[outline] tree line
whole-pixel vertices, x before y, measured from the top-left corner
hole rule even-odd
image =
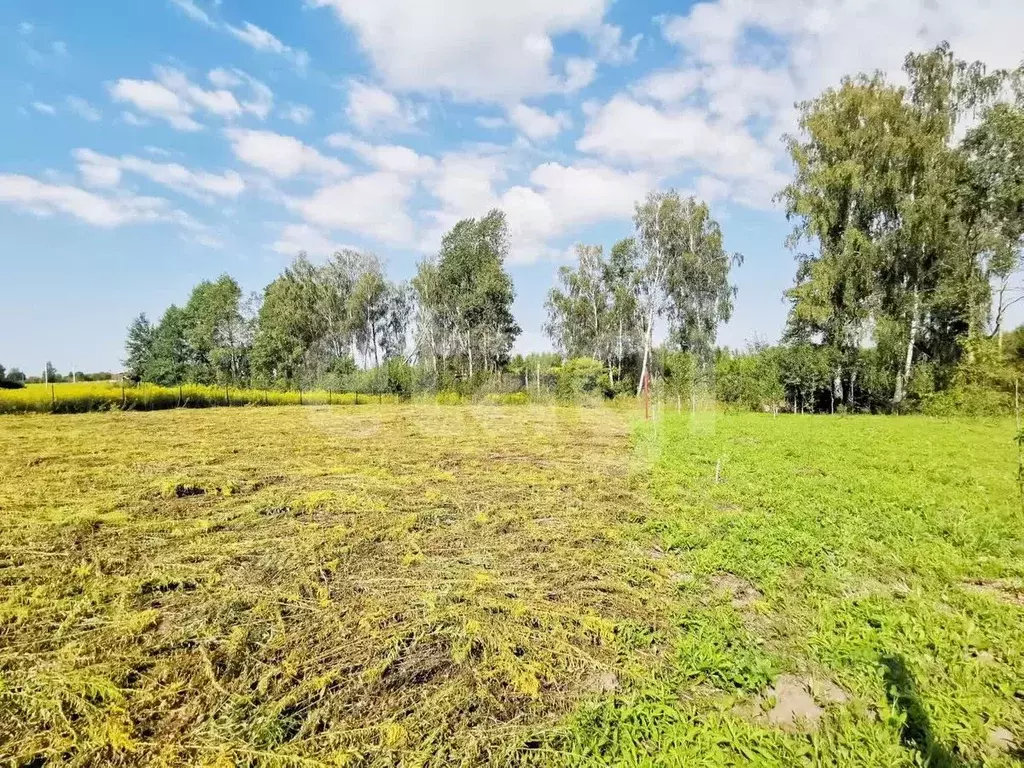
[[[622,354],[608,344],[609,331],[624,326],[626,346],[650,351],[642,341],[650,318],[663,316],[671,332],[660,358],[664,384],[678,393],[702,386],[723,400],[755,408],[786,408],[797,411],[872,410],[967,406],[974,410],[1006,409],[1021,364],[1018,344],[1004,345],[1007,309],[1024,298],[1019,282],[1024,224],[1024,68],[989,71],[983,63],[958,60],[947,44],[905,58],[906,86],[893,85],[880,73],[855,75],[800,106],[799,134],[785,137],[795,176],[777,196],[794,228],[786,243],[798,257],[795,282],[786,294],[790,309],[780,345],[759,344],[741,353],[712,348],[715,328],[732,310],[727,270],[740,259],[723,251],[719,229],[698,200],[669,205],[682,215],[674,216],[648,204],[637,208],[634,239],[616,245],[607,261],[592,246],[578,248],[578,266],[561,270],[560,286],[550,293],[548,331],[559,349],[569,355],[587,354],[602,361]],[[650,280],[637,295],[623,289],[615,270],[626,254],[653,250],[665,253],[663,262],[641,260],[640,273]]]
[[[142,314],[129,327],[125,364],[129,378],[167,384],[185,381],[406,392],[417,388],[470,390],[491,386],[605,394],[638,393],[648,379],[678,399],[702,391],[747,406],[807,410],[888,410],[915,407],[938,394],[991,378],[970,371],[1013,363],[1015,351],[1003,348],[1007,310],[1024,296],[1016,284],[1024,235],[1024,70],[995,70],[960,60],[944,45],[905,59],[906,86],[896,86],[879,73],[854,75],[800,106],[799,133],[786,137],[794,178],[777,196],[794,228],[786,244],[796,253],[796,279],[785,295],[790,307],[782,341],[738,353],[716,347],[717,330],[731,315],[737,292],[729,277],[743,256],[725,251],[723,232],[704,202],[672,190],[652,192],[635,206],[632,235],[612,245],[579,244],[574,265],[562,267],[545,303],[545,330],[557,354],[511,356],[520,329],[511,311],[516,291],[505,266],[509,249],[508,225],[501,210],[459,222],[443,237],[438,253],[421,261],[409,282],[390,281],[378,257],[345,250],[318,264],[301,255],[261,293],[246,297],[229,275],[196,286],[184,307],[171,306],[154,325]],[[654,345],[655,327],[667,331],[664,344]]]
[[[476,382],[507,367],[511,348],[520,330],[511,313],[515,289],[504,265],[508,255],[508,228],[504,214],[496,210],[479,219],[463,219],[445,236],[438,254],[419,263],[415,277],[407,283],[390,281],[378,256],[347,250],[336,253],[321,265],[300,254],[262,293],[244,297],[238,283],[228,275],[196,285],[184,307],[170,306],[156,324],[140,313],[128,329],[125,361],[127,378],[170,386],[185,382],[262,386],[409,391],[414,385],[442,388],[460,381]]]

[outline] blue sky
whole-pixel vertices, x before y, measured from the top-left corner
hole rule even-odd
[[[0,287],[0,363],[35,373],[49,359],[60,369],[119,369],[125,327],[140,310],[157,319],[168,304],[184,302],[195,282],[229,272],[249,291],[260,291],[300,249],[319,259],[342,245],[372,250],[385,259],[393,278],[409,278],[419,257],[435,252],[442,232],[459,219],[502,207],[510,220],[521,351],[547,348],[541,331],[544,295],[576,242],[610,244],[629,233],[633,203],[651,188],[674,186],[708,200],[724,229],[727,249],[744,253],[734,319],[719,333],[722,344],[777,339],[787,310],[781,296],[794,274],[793,258],[782,243],[790,227],[770,198],[787,179],[788,167],[779,137],[795,127],[794,104],[858,70],[882,69],[896,77],[904,54],[948,38],[959,55],[1009,67],[1023,59],[1024,3],[1014,0],[967,4],[954,0],[720,0],[696,4],[650,0],[520,0],[514,4],[456,0],[106,0],[102,3],[11,0],[0,5]]]

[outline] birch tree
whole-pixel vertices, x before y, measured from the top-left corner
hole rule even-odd
[[[682,198],[676,190],[650,192],[644,202],[637,205],[634,218],[636,253],[635,285],[643,342],[643,356],[638,395],[649,369],[654,323],[658,317],[666,316],[679,343],[684,349],[697,352],[707,361],[719,323],[730,317],[734,290],[728,281],[730,268],[743,260],[739,255],[727,255],[723,248],[721,228],[710,216],[707,205],[693,198]]]
[[[544,329],[559,350],[568,357],[588,356],[607,363],[611,367],[612,347],[611,314],[614,300],[606,283],[607,269],[602,246],[577,244],[576,249],[577,267],[561,266],[558,272],[558,284],[549,291],[545,306],[548,318]]]
[[[412,285],[420,308],[417,313],[421,324],[428,321],[432,326],[418,329],[418,337],[432,346],[435,359],[440,350],[449,350],[469,379],[479,372],[493,372],[508,355],[520,329],[513,316],[511,307],[515,297],[514,285],[504,266],[509,250],[507,222],[500,210],[492,210],[484,218],[460,220],[444,237],[437,257],[422,263]]]

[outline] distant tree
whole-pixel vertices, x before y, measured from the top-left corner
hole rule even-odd
[[[172,304],[165,312],[160,322],[153,331],[152,350],[144,376],[145,380],[166,386],[175,386],[185,381],[189,370],[190,352],[186,336],[188,326],[184,310]]]
[[[126,356],[122,361],[125,367],[125,376],[130,380],[137,383],[143,379],[147,372],[152,354],[153,348],[154,330],[145,313],[142,313],[134,319],[129,327],[125,344]]]
[[[634,217],[636,254],[636,291],[644,343],[644,354],[638,391],[649,368],[654,324],[657,317],[666,316],[681,347],[695,352],[699,358],[708,361],[718,324],[730,317],[734,290],[728,281],[730,267],[742,261],[742,256],[728,254],[723,250],[720,226],[710,217],[707,205],[691,197],[684,199],[675,190],[651,192],[643,202],[637,204]]]
[[[436,384],[440,369],[446,368],[448,359],[456,352],[453,313],[447,304],[449,297],[442,284],[436,259],[425,259],[417,264],[417,271],[411,282],[413,297],[415,331],[414,338],[417,358],[422,362],[429,360]]]
[[[465,371],[471,379],[475,371],[496,370],[499,363],[506,359],[520,330],[510,310],[516,294],[513,284],[503,265],[508,253],[508,229],[505,216],[500,210],[492,210],[484,218],[461,220],[444,236],[438,258],[421,263],[413,285],[420,306],[419,321],[433,324],[431,329],[421,329],[420,341],[429,340],[433,354],[457,356],[466,366]]]
[[[706,203],[691,197],[682,200],[680,208],[682,230],[676,234],[678,251],[670,261],[666,277],[669,300],[669,318],[672,330],[679,347],[694,354],[698,361],[709,363],[719,324],[730,320],[736,289],[729,281],[731,268],[742,264],[743,258],[740,253],[729,254],[724,250],[722,230],[712,217]]]
[[[386,303],[393,289],[376,257],[350,250],[335,253],[325,265],[314,265],[302,254],[264,291],[262,303],[256,315],[252,344],[252,365],[262,378],[305,379],[315,380],[335,370],[337,361],[350,360],[354,347],[364,352],[364,360],[379,360],[387,317]],[[367,311],[373,321],[372,327],[367,325]]]
[[[610,321],[614,338],[614,350],[617,363],[617,377],[621,382],[623,375],[623,362],[626,356],[634,354],[642,345],[639,298],[638,293],[638,255],[634,238],[625,238],[614,245],[606,265],[604,280],[611,297]]]
[[[238,283],[225,273],[215,281],[203,281],[194,288],[187,303],[182,311],[185,338],[188,349],[189,378],[199,382],[208,383],[223,378],[236,382],[241,376],[241,364],[244,354],[239,336],[239,330],[242,321],[240,307],[242,294]]]
[[[364,260],[361,271],[356,280],[348,299],[348,314],[356,345],[368,363],[371,357],[375,367],[380,365],[380,350],[386,331],[389,308],[389,286],[380,263],[375,257],[369,257]]]
[[[387,360],[396,360],[405,357],[410,325],[412,321],[414,297],[413,289],[407,283],[389,284],[385,322],[382,327],[381,346]]]
[[[961,202],[968,229],[967,236],[975,239],[985,283],[994,283],[995,289],[992,311],[992,335],[997,337],[1001,346],[1006,313],[1009,307],[1024,299],[1024,287],[1011,284],[1011,279],[1020,271],[1024,241],[1024,102],[1024,91],[1016,104],[999,103],[986,110],[978,124],[968,132],[962,144],[965,160],[965,183],[962,187]]]
[[[576,267],[562,266],[558,272],[558,284],[550,290],[545,304],[548,319],[544,328],[558,350],[570,358],[587,356],[610,363],[613,332],[612,310],[614,299],[606,283],[607,267],[601,246],[577,244],[575,248],[577,263]]]
[[[7,376],[6,371],[3,365],[0,365],[0,381],[6,380]]]
[[[13,367],[7,372],[6,379],[9,381],[24,384],[27,378],[25,374],[17,367]]]
[[[258,314],[257,329],[253,343],[253,363],[262,378],[292,380],[304,373],[307,368],[316,369],[322,357],[321,350],[325,344],[331,346],[336,356],[347,354],[348,348],[344,340],[339,341],[328,333],[331,323],[330,318],[337,314],[340,325],[345,323],[344,308],[334,306],[333,294],[324,284],[322,272],[306,258],[305,254],[300,254],[286,270],[266,287]]]
[[[50,361],[47,361],[44,369],[44,381],[50,383],[60,382],[62,378]]]

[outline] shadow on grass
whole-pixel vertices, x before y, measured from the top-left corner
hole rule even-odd
[[[901,741],[905,747],[916,750],[921,756],[923,764],[929,768],[972,768],[974,764],[967,761],[944,745],[937,741],[933,732],[928,715],[918,695],[916,681],[901,657],[894,655],[882,656],[880,662],[884,670],[884,676],[889,703],[906,717],[901,732]]]

